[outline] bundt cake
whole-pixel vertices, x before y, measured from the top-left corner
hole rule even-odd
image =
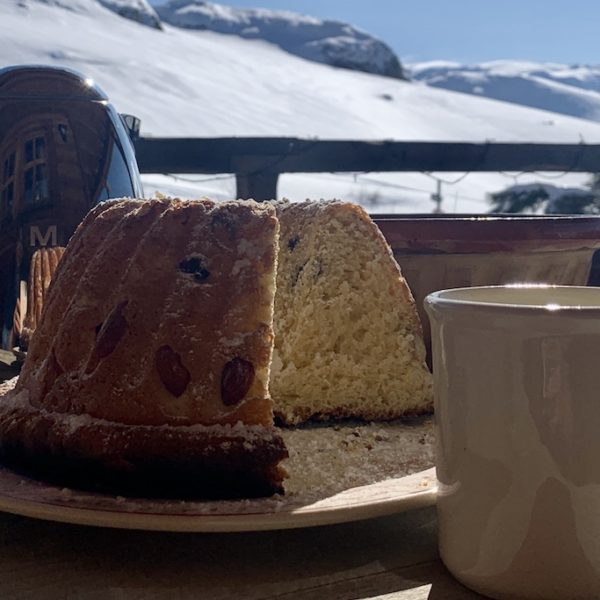
[[[414,300],[382,234],[360,206],[341,202],[268,203],[161,200],[146,201],[110,201],[93,208],[72,237],[41,304],[34,297],[44,280],[43,254],[33,263],[29,323],[36,327],[16,389],[0,402],[0,460],[65,484],[153,496],[252,497],[283,491],[285,445],[273,423],[274,412],[284,424],[297,424],[308,419],[359,418],[378,421],[432,410],[431,375],[425,363],[425,350]]]
[[[383,236],[364,210],[357,205],[335,201],[325,202],[306,202],[297,203],[275,202],[281,227],[275,302],[275,345],[271,370],[270,390],[275,406],[275,413],[284,423],[295,424],[310,418],[324,419],[344,417],[356,417],[371,420],[388,419],[432,410],[431,375],[425,363],[425,349],[419,320],[411,293]]]
[[[67,484],[155,496],[247,497],[266,495],[281,491],[285,473],[279,463],[288,453],[274,426],[268,384],[273,342],[272,322],[278,230],[274,207],[250,202],[213,203],[162,199],[147,201],[110,201],[97,206],[86,217],[70,241],[51,285],[15,391],[0,404],[0,459]]]

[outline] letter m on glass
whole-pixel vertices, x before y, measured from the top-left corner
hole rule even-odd
[[[30,246],[40,246],[44,247],[49,245],[52,246],[57,246],[57,225],[52,225],[47,227],[44,233],[40,230],[40,227],[36,225],[32,225],[30,228]]]

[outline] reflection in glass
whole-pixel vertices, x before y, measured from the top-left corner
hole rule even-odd
[[[85,86],[81,76],[63,69],[33,66],[0,69],[0,332],[3,348],[11,348],[23,340],[15,316],[20,313],[19,295],[28,284],[32,257],[36,250],[45,246],[66,246],[70,237],[91,207],[100,201],[118,197],[143,197],[132,144],[120,118],[102,91],[93,86]]]

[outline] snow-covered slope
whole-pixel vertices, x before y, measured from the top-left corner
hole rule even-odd
[[[248,39],[262,39],[300,57],[334,66],[399,78],[404,78],[400,61],[390,47],[383,42],[346,23],[330,20],[321,20],[305,15],[289,12],[260,9],[242,9],[200,0],[172,0],[156,9],[163,21],[179,27],[236,35]]]
[[[600,121],[600,66],[568,65],[549,63],[537,63],[518,61],[496,61],[471,65],[465,65],[449,62],[438,61],[409,65],[409,74],[413,79],[439,88],[483,96],[573,116]]]
[[[142,119],[142,135],[169,136],[296,136],[312,138],[482,141],[600,142],[600,124],[384,77],[335,68],[298,58],[268,43],[205,31],[186,30],[166,25],[162,31],[121,17],[92,0],[0,0],[0,61],[1,65],[35,63],[68,66],[96,79],[119,111],[135,114]],[[429,195],[437,189],[434,174],[359,174],[287,175],[280,177],[279,195],[297,199],[334,196],[358,201],[374,211],[429,212],[434,208]],[[514,180],[503,174],[471,174],[443,187],[443,208],[448,211],[487,210],[485,194],[505,187]],[[169,178],[145,175],[146,194],[159,191],[187,196],[210,195],[227,198],[235,195],[235,180],[230,174]],[[577,185],[586,179],[579,174],[565,177],[564,185]],[[439,174],[440,178],[450,182],[458,180],[460,174]],[[521,176],[519,184],[538,177]]]

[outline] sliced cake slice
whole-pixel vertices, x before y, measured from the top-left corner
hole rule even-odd
[[[432,392],[431,375],[425,363],[425,351],[420,323],[412,295],[384,237],[365,211],[357,205],[337,201],[317,202],[306,201],[299,203],[275,202],[281,228],[275,308],[275,342],[270,387],[277,415],[287,424],[299,423],[310,418],[323,419],[352,417],[363,419],[387,419],[432,411]]]

